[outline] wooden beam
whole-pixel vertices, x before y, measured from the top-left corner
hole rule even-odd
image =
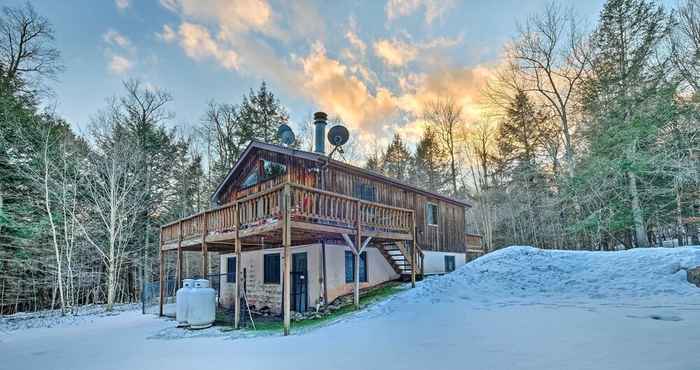
[[[359,251],[360,254],[365,251],[369,243],[371,242],[372,238],[373,237],[367,237],[362,244],[362,246]]]
[[[290,252],[291,238],[290,210],[291,211],[290,187],[288,183],[284,186],[283,197],[284,202],[283,215],[283,235],[284,259],[283,290],[283,305],[284,327],[284,334],[285,336],[289,334],[291,318],[291,267],[291,256]]]
[[[411,257],[411,278],[412,288],[415,288],[416,281],[417,259],[416,235],[415,214],[413,211],[411,214],[411,222],[412,236],[411,247],[412,245],[411,252],[412,256]]]
[[[182,248],[182,222],[179,222],[178,231],[177,259],[176,260],[176,287],[179,288],[181,287],[183,261]]]
[[[350,247],[353,254],[357,254],[357,250],[352,240],[349,236],[348,234],[342,234],[342,236],[345,241],[349,247]]]
[[[240,329],[240,313],[241,309],[240,294],[242,288],[241,285],[241,275],[242,277],[241,268],[241,240],[239,237],[238,232],[240,228],[238,201],[235,205],[234,216],[234,224],[236,228],[235,250],[236,256],[236,266],[235,289],[234,314],[234,325],[235,329]]]
[[[160,296],[159,305],[159,316],[163,317],[164,311],[164,306],[165,292],[164,281],[165,269],[164,252],[162,248],[163,244],[162,226],[161,228],[160,237],[160,256],[159,287],[159,292]]]
[[[205,212],[203,215],[203,224],[202,239],[201,244],[202,242],[202,274],[203,278],[207,278],[208,274],[209,265],[208,254],[208,247],[206,242],[206,238],[208,227],[208,214]]]
[[[357,310],[359,308],[359,284],[359,271],[360,257],[361,249],[359,249],[362,242],[361,227],[361,202],[358,200],[356,203],[356,229],[355,248],[357,249],[354,255],[354,262],[355,260],[354,269],[354,304]]]

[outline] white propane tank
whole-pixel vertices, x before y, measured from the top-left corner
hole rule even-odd
[[[216,291],[209,287],[209,281],[205,279],[197,279],[194,283],[195,287],[190,294],[189,305],[188,320],[191,329],[201,329],[209,327],[212,325],[215,319],[216,297]]]
[[[176,293],[176,319],[179,327],[183,327],[188,325],[188,309],[191,292],[193,291],[194,281],[193,279],[183,279],[183,287],[179,289]]]

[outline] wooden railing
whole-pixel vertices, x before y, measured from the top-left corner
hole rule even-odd
[[[376,231],[411,234],[414,211],[359,199],[340,194],[295,184],[283,183],[258,193],[252,194],[225,205],[195,214],[163,226],[161,233],[163,244],[179,240],[180,236],[184,240],[199,237],[205,234],[218,234],[236,231],[237,221],[241,230],[282,220],[285,188],[288,185],[290,200],[290,214],[293,221],[306,222],[353,229],[357,227],[358,213],[361,228],[367,231]]]

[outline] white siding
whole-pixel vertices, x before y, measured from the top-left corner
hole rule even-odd
[[[425,254],[424,259],[424,274],[440,274],[445,273],[445,265],[444,256],[455,256],[455,268],[458,268],[465,264],[466,258],[466,254],[464,253],[440,252],[434,251],[424,251]]]
[[[263,254],[274,253],[280,253],[282,265],[283,263],[283,248],[274,248],[262,250],[242,252],[242,264],[240,274],[246,271],[246,282],[249,304],[255,305],[257,309],[267,306],[274,312],[279,313],[281,309],[282,299],[282,284],[263,284]],[[351,250],[343,245],[326,245],[326,266],[328,285],[328,299],[330,303],[338,297],[353,292],[353,283],[345,283],[345,250]],[[307,252],[308,288],[308,307],[312,309],[323,300],[322,269],[322,249],[319,244],[292,247],[292,253]],[[399,277],[378,250],[372,247],[367,247],[367,265],[368,283],[361,283],[361,288],[372,286],[395,279]],[[226,275],[221,275],[221,303],[226,307],[232,307],[234,302],[235,284],[226,282]],[[227,274],[226,259],[236,254],[221,254],[221,274]],[[283,272],[283,264],[279,271]]]

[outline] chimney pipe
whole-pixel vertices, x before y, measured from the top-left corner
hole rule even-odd
[[[325,138],[326,134],[325,132],[325,128],[327,124],[327,114],[323,112],[314,112],[315,137],[315,152],[321,154],[325,154]]]

